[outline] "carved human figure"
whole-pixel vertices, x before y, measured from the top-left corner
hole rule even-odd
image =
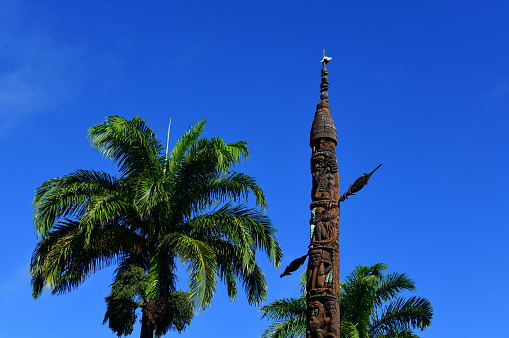
[[[314,293],[314,287],[315,283],[314,283],[316,272],[318,269],[321,257],[321,251],[314,251],[309,254],[308,262],[307,279],[307,288],[309,293]]]
[[[329,172],[325,175],[324,184],[324,192],[323,192],[321,197],[328,200],[334,200],[335,196],[334,195],[334,176]]]
[[[333,270],[333,265],[331,261],[322,258],[317,272],[316,281],[316,288],[321,289],[327,288],[331,286]],[[324,290],[325,293],[328,290]]]
[[[332,286],[333,264],[331,257],[331,253],[325,250],[318,250],[313,252],[309,256],[309,261],[307,275],[307,286],[309,294],[313,295],[326,293],[331,295],[332,291]]]
[[[322,244],[322,245],[330,243],[333,239],[337,237],[338,219],[339,211],[333,212],[331,215],[331,211],[327,210],[322,207],[317,207],[312,210],[312,218],[310,222],[311,226],[311,238],[312,244],[309,248],[313,247],[313,244]]]
[[[326,327],[327,332],[325,333],[324,338],[336,338],[337,336],[337,331],[336,329],[337,325],[333,322],[339,320],[339,318],[336,319],[336,302],[334,301],[329,301],[325,303],[324,307],[325,311],[323,320],[324,326],[325,329]]]
[[[316,200],[328,200],[333,201],[336,197],[335,190],[336,186],[335,177],[331,171],[331,167],[325,162],[318,162],[312,174],[313,176],[313,182],[312,197]]]
[[[321,179],[321,178],[325,172],[324,161],[324,157],[322,156],[315,156],[317,157],[312,157],[311,162],[311,170],[313,182],[312,183],[312,197],[313,199],[316,195],[320,185]]]
[[[323,328],[324,324],[324,308],[322,303],[316,300],[309,302],[308,307],[308,317],[309,315],[308,326],[306,332],[306,338],[323,338],[325,331]]]
[[[320,241],[318,242],[324,241],[328,239],[328,233],[327,229],[326,224],[325,222],[320,221],[316,224],[315,233],[315,237],[316,241]]]
[[[315,219],[314,241],[318,241],[319,242],[327,240],[329,237],[326,223],[327,219],[325,216],[326,214],[326,210],[322,207],[319,207],[315,208],[315,214],[314,221]]]
[[[313,192],[316,192],[316,189],[320,189],[320,185],[323,185],[323,178],[326,172],[334,174],[333,173],[337,172],[337,161],[335,161],[335,155],[333,152],[326,150],[321,150],[314,153],[311,159],[311,171],[313,179]]]

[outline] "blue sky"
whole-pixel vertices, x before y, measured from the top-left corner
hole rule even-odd
[[[360,175],[384,163],[364,190],[341,205],[341,276],[346,276],[356,264],[389,263],[390,269],[408,273],[417,283],[418,295],[428,298],[436,311],[433,325],[420,337],[502,336],[507,318],[508,243],[509,137],[509,3],[505,1],[361,1],[354,2],[248,1],[155,1],[143,4],[132,1],[36,1],[0,0],[0,145],[2,152],[0,205],[2,217],[0,293],[4,305],[0,311],[1,333],[7,337],[115,337],[102,321],[113,268],[102,270],[71,293],[55,297],[46,292],[38,301],[31,298],[29,260],[36,243],[30,206],[35,189],[47,180],[81,168],[116,172],[113,166],[90,148],[86,138],[87,129],[109,115],[142,116],[163,140],[171,117],[170,147],[190,124],[204,117],[208,120],[205,137],[221,136],[226,142],[249,141],[252,157],[236,169],[257,177],[270,205],[267,212],[279,230],[278,238],[285,254],[282,267],[274,269],[259,255],[270,288],[268,300],[298,295],[298,274],[279,279],[284,266],[307,251],[311,176],[309,170],[309,133],[319,95],[321,49],[334,59],[329,63],[330,103],[337,130],[341,193]],[[258,337],[269,323],[260,319],[258,309],[249,306],[241,292],[232,304],[220,286],[209,310],[195,318],[184,337],[237,337]],[[179,287],[186,288],[184,274]]]

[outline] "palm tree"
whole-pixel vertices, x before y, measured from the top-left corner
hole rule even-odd
[[[94,272],[104,267],[117,264],[111,294],[106,298],[107,306],[105,321],[118,336],[130,334],[136,318],[135,308],[142,307],[142,338],[162,335],[171,329],[182,330],[190,321],[193,311],[204,311],[213,299],[218,279],[225,283],[229,297],[233,300],[237,294],[237,281],[241,281],[250,305],[257,305],[267,297],[267,285],[262,272],[255,259],[255,250],[262,250],[274,266],[280,265],[282,252],[275,238],[276,231],[269,218],[256,209],[244,205],[249,195],[253,196],[258,207],[265,211],[266,205],[264,194],[254,178],[231,170],[232,166],[249,157],[247,143],[243,141],[227,144],[220,138],[200,138],[205,125],[204,119],[190,127],[168,155],[154,133],[139,116],[128,121],[118,116],[112,116],[90,128],[88,134],[91,146],[116,164],[120,175],[115,177],[104,172],[81,170],[44,182],[36,191],[33,205],[35,209],[34,224],[39,240],[31,260],[33,296],[39,297],[46,286],[54,294],[62,294],[75,288]],[[188,268],[188,293],[177,292],[175,270],[179,262]]]
[[[341,338],[418,338],[412,331],[416,329],[424,330],[431,325],[433,310],[430,303],[427,299],[419,297],[411,297],[407,299],[397,296],[401,291],[416,291],[415,282],[402,272],[387,273],[388,265],[380,263],[369,266],[357,266],[353,272],[346,277],[346,282],[341,284],[340,304],[341,318]],[[274,321],[261,336],[265,338],[276,338],[305,337],[306,325],[306,314],[305,279],[301,278],[301,297],[277,300],[261,308],[262,318],[266,318]]]

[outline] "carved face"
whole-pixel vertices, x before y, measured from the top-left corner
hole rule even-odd
[[[315,221],[318,222],[319,222],[322,217],[326,211],[323,207],[317,207],[315,211]]]
[[[309,257],[309,261],[312,265],[316,265],[317,262],[320,261],[321,257],[321,253],[319,252],[313,252]]]
[[[326,309],[328,313],[332,313],[335,312],[336,308],[336,306],[335,302],[330,301],[325,304],[325,309]]]
[[[329,188],[333,186],[334,184],[334,176],[330,174],[329,173],[326,177],[326,186]]]
[[[310,316],[310,317],[314,317],[315,321],[320,315],[320,309],[322,308],[322,304],[318,301],[311,301],[308,306],[309,306]]]
[[[311,169],[312,173],[314,173],[318,171],[321,171],[324,167],[324,160],[325,160],[324,156],[316,156],[311,159]]]
[[[332,173],[337,172],[337,164],[336,155],[334,151],[329,149],[323,149],[313,154],[311,161],[312,173],[315,170],[326,170]]]

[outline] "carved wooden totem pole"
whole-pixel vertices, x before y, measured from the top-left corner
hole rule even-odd
[[[311,197],[312,201],[310,206],[311,212],[310,224],[311,228],[311,242],[308,253],[307,284],[307,338],[339,338],[340,319],[339,296],[340,289],[339,258],[339,177],[336,153],[337,138],[335,125],[331,116],[327,90],[329,85],[327,75],[326,64],[332,59],[324,55],[322,62],[320,98],[312,125],[310,136],[310,145],[312,149],[311,163],[312,185]]]
[[[368,182],[372,175],[382,164],[369,173],[365,173],[349,186],[348,190],[340,196],[339,191],[339,181],[338,164],[336,156],[337,135],[335,125],[332,119],[328,102],[328,82],[326,64],[332,59],[326,56],[324,51],[322,62],[320,98],[312,125],[310,136],[310,145],[312,149],[311,163],[312,185],[311,197],[312,201],[310,207],[311,211],[310,228],[311,242],[309,246],[308,254],[296,259],[290,263],[280,277],[286,276],[297,270],[308,257],[307,278],[307,321],[306,338],[340,338],[340,318],[339,295],[340,291],[339,250],[339,217],[340,211],[339,204],[362,189]]]

